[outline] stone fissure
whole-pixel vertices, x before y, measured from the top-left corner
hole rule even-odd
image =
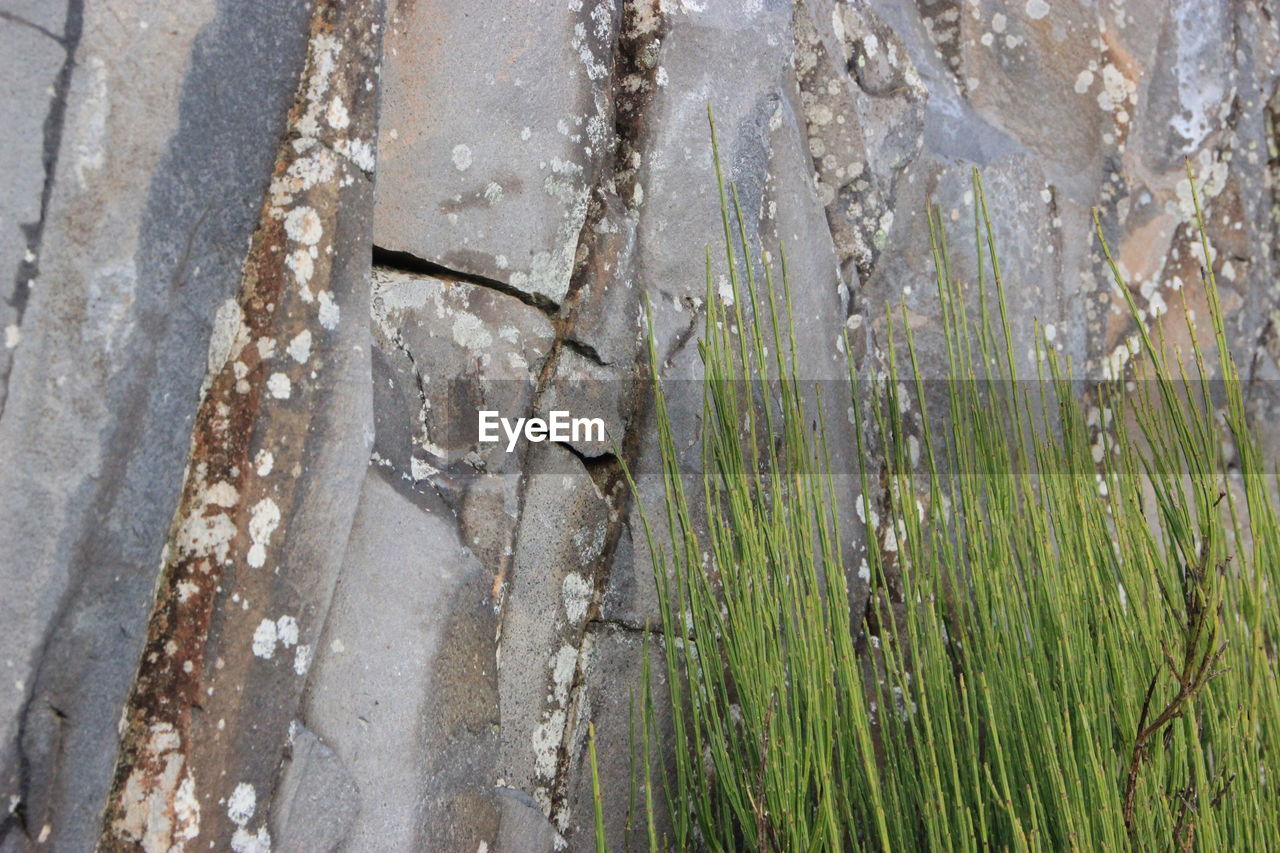
[[[514,298],[551,316],[555,316],[558,306],[543,294],[525,291],[499,280],[453,269],[416,256],[409,252],[389,249],[374,245],[372,249],[372,264],[376,266],[447,281],[460,281],[487,288]]]
[[[20,330],[33,283],[38,275],[43,235],[56,175],[70,87],[83,25],[83,0],[68,0],[63,35],[59,35],[15,15],[4,13],[4,19],[39,31],[61,46],[65,52],[65,58],[54,79],[43,124],[42,161],[44,176],[40,196],[38,217],[34,223],[22,223],[21,228],[26,241],[26,252],[18,262],[14,275],[13,286],[7,300],[14,310],[13,326]],[[11,368],[11,354],[0,355],[0,419],[4,417],[8,396],[8,375]],[[7,330],[0,330],[0,334],[8,335]],[[8,340],[0,343],[7,348]]]
[[[47,37],[60,45],[65,45],[66,41],[65,37],[51,31],[46,28],[23,17],[6,10],[0,10],[0,21],[5,21],[17,24],[31,29]]]
[[[557,339],[535,394],[535,406],[554,387],[562,352],[570,352],[604,368],[612,363],[577,332],[580,322],[598,320],[591,312],[608,288],[636,288],[640,284],[630,279],[633,243],[617,239],[618,231],[632,231],[643,207],[643,156],[647,111],[660,80],[659,56],[666,25],[659,0],[619,0],[609,91],[613,144],[601,167],[601,175],[591,191],[587,214],[579,238],[569,291],[557,322]],[[590,580],[592,594],[587,617],[570,639],[576,649],[573,679],[564,706],[565,722],[547,792],[548,815],[561,831],[567,830],[574,772],[580,753],[582,714],[590,712],[584,703],[589,626],[599,607],[630,504],[620,461],[611,452],[592,457],[569,445],[567,449],[583,466],[608,511],[609,520],[601,548],[592,561]],[[627,423],[646,397],[647,386],[640,382],[625,403],[619,398],[620,416]],[[626,364],[613,365],[619,372],[612,380],[619,383],[631,373],[631,364],[642,355],[635,337]],[[635,431],[627,430],[621,451],[634,457]]]
[[[28,243],[29,256],[34,255],[34,259],[23,258],[16,273],[15,288],[10,300],[17,310],[20,319],[28,298],[30,284],[38,274],[38,260],[42,236],[55,179],[66,113],[68,96],[76,63],[76,52],[79,45],[83,23],[83,0],[69,0],[62,37],[41,28],[36,27],[63,47],[66,57],[54,81],[43,129],[43,153],[44,179],[41,193],[39,218],[35,223],[24,225]],[[13,19],[29,26],[36,26],[14,16]],[[0,413],[4,402],[0,401]]]

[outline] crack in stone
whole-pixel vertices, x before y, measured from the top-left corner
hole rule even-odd
[[[20,226],[26,240],[26,252],[15,270],[13,287],[7,300],[15,310],[14,324],[20,327],[30,295],[31,285],[38,275],[40,250],[54,183],[76,53],[83,27],[83,0],[68,0],[63,36],[59,37],[45,29],[14,14],[0,10],[0,19],[32,28],[48,36],[64,48],[65,58],[54,79],[48,111],[43,126],[42,163],[44,170],[38,217],[34,223],[24,223]],[[4,415],[9,387],[6,381],[0,388],[0,417]],[[5,369],[6,379],[11,369],[11,361]]]
[[[418,425],[422,430],[422,438],[426,436],[425,421],[429,404],[425,378],[410,347],[404,339],[399,327],[391,323],[384,317],[379,325],[395,347],[403,354],[408,361],[420,402],[417,415]],[[425,482],[447,506],[451,506],[451,502],[441,487],[432,477],[422,478],[415,477],[411,469],[405,472],[391,460],[380,457],[370,459],[375,464],[389,466],[391,470],[411,483],[413,491],[419,492],[418,484]],[[381,266],[376,268],[390,270],[394,268]]]
[[[647,624],[643,625],[616,618],[608,618],[597,616],[588,620],[585,627],[588,631],[593,628],[603,627],[609,630],[640,636],[647,636],[659,638],[659,641],[665,639],[665,635],[660,625]]]
[[[593,346],[567,335],[562,340],[563,347],[573,352],[587,360],[599,366],[605,367],[609,367],[610,363],[605,361]]]
[[[659,0],[617,0],[619,31],[614,47],[610,87],[612,96],[614,145],[591,194],[591,202],[579,236],[574,270],[561,314],[557,319],[557,338],[538,383],[534,404],[543,397],[553,381],[561,349],[566,349],[602,366],[608,366],[593,347],[571,336],[582,291],[590,284],[593,268],[591,257],[599,224],[606,216],[612,197],[633,213],[639,206],[639,173],[642,162],[641,148],[648,108],[656,88],[657,54],[667,27]],[[581,463],[610,509],[610,521],[604,547],[591,573],[593,586],[592,615],[577,633],[577,661],[555,773],[549,787],[552,820],[562,832],[570,795],[572,747],[578,732],[585,675],[581,666],[588,649],[589,626],[598,616],[600,603],[626,515],[622,506],[630,497],[624,486],[621,462],[612,452],[593,459],[566,447]],[[624,444],[633,445],[635,434],[624,438]]]
[[[5,21],[29,28],[38,32],[49,38],[55,42],[65,47],[67,43],[65,36],[60,36],[44,27],[12,12],[0,9],[0,21]]]
[[[463,282],[486,288],[517,299],[554,319],[558,310],[557,304],[542,294],[526,292],[504,282],[473,273],[462,272],[419,257],[409,252],[389,249],[373,244],[372,249],[372,265],[412,274],[430,277],[448,281]]]

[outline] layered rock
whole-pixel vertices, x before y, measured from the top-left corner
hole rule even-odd
[[[1108,277],[1092,227],[1095,208],[1149,322],[1187,301],[1203,315],[1187,160],[1199,176],[1232,345],[1259,425],[1275,424],[1277,213],[1280,36],[1273,14],[1256,2],[1130,3],[646,0],[531,2],[252,3],[136,4],[125,11],[74,1],[10,4],[0,16],[11,115],[0,157],[13,190],[0,205],[0,255],[7,267],[0,374],[0,625],[0,781],[8,806],[0,849],[197,849],[588,849],[593,845],[585,731],[593,721],[601,748],[611,850],[643,846],[628,785],[642,653],[661,654],[649,560],[637,513],[662,501],[647,378],[646,305],[660,372],[676,390],[698,381],[706,246],[712,247],[714,289],[728,292],[706,110],[714,107],[725,177],[735,185],[752,251],[788,256],[801,376],[834,381],[846,375],[845,334],[862,377],[883,369],[885,304],[904,301],[927,375],[943,369],[925,204],[939,205],[959,278],[974,279],[972,168],[984,175],[1016,335],[1035,326],[1087,376],[1125,376],[1133,325]],[[472,428],[482,407],[521,417],[565,407],[603,418],[608,441],[482,446]],[[855,610],[872,592],[857,572],[863,541],[844,544]],[[830,420],[835,461],[853,471],[852,435]],[[697,406],[672,410],[678,435],[696,436]],[[638,494],[626,492],[618,453],[637,476]],[[846,479],[844,517],[864,504]]]

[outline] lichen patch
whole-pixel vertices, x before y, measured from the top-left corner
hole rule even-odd
[[[243,827],[252,819],[256,810],[256,791],[253,785],[241,781],[235,788],[227,801],[227,813],[230,820],[237,825]]]
[[[295,361],[300,364],[306,363],[310,358],[312,338],[311,333],[309,329],[305,329],[293,338],[287,349],[287,353]]]
[[[267,384],[268,391],[273,398],[282,400],[290,398],[292,391],[292,383],[288,376],[281,372],[275,372],[269,378]]]
[[[112,830],[118,838],[138,844],[147,853],[171,853],[183,850],[185,842],[199,835],[200,812],[191,775],[184,771],[185,757],[181,749],[181,737],[170,723],[157,723],[150,726],[149,735],[121,792],[119,817],[112,822]]]
[[[287,213],[284,220],[285,231],[289,238],[308,246],[317,244],[323,235],[323,226],[319,216],[315,210],[308,206],[300,206]]]
[[[232,520],[222,511],[207,515],[207,505],[198,507],[186,516],[176,534],[175,543],[178,549],[185,554],[192,557],[213,556],[219,562],[225,562],[232,541],[236,533],[236,527]]]
[[[271,838],[266,826],[259,828],[256,833],[250,833],[246,828],[239,828],[233,835],[231,841],[231,849],[236,853],[270,853],[271,847]]]
[[[277,640],[277,628],[275,620],[263,619],[255,630],[252,640],[252,651],[255,656],[264,659],[269,659],[273,657]]]
[[[562,584],[562,591],[566,616],[571,625],[577,625],[585,618],[592,596],[592,587],[581,575],[575,572],[571,572],[566,575]]]
[[[274,501],[270,497],[261,499],[253,508],[249,524],[251,544],[247,557],[249,565],[258,569],[265,563],[266,551],[271,536],[279,524],[281,517],[280,510]]]
[[[319,305],[318,319],[322,327],[328,330],[334,330],[338,327],[340,320],[340,308],[334,300],[331,292],[326,290],[321,292],[318,297]]]

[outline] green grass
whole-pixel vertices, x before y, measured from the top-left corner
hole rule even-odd
[[[857,447],[829,447],[814,392],[798,375],[786,266],[762,257],[756,281],[736,195],[725,191],[716,156],[732,303],[716,298],[708,255],[706,324],[699,346],[706,373],[700,475],[692,484],[680,461],[665,398],[655,372],[656,408],[666,487],[663,532],[646,523],[660,603],[670,718],[670,770],[661,781],[643,780],[647,801],[666,795],[671,834],[647,828],[652,850],[1280,850],[1279,691],[1275,655],[1280,530],[1264,458],[1248,426],[1211,271],[1204,284],[1215,351],[1172,358],[1161,325],[1142,331],[1129,382],[1098,385],[1090,405],[1041,336],[1037,377],[1018,376],[1001,272],[981,182],[974,173],[977,280],[955,281],[939,217],[929,217],[949,382],[927,398],[912,333],[889,312],[888,381],[850,381]],[[851,612],[840,542],[864,535],[874,596],[865,616]],[[839,517],[836,474],[852,474],[863,500],[860,518]],[[1105,449],[1097,459],[1090,406],[1110,408]],[[646,684],[646,760],[658,717]],[[859,469],[836,472],[832,459],[852,458]],[[705,506],[706,526],[695,526],[693,505]],[[907,405],[921,416],[913,428],[901,413]]]

